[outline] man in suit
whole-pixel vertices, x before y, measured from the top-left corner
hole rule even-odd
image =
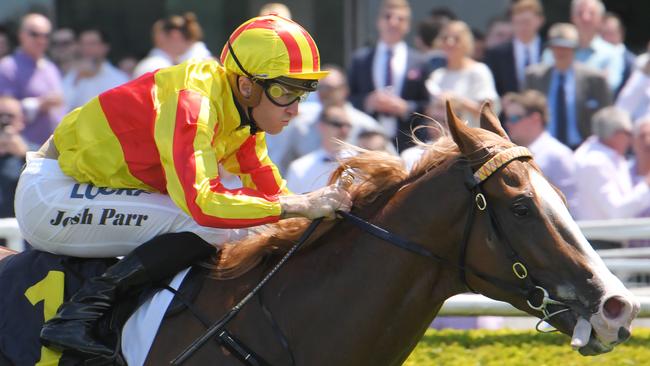
[[[394,139],[398,149],[402,150],[413,145],[411,138],[411,130],[415,123],[411,124],[411,113],[423,111],[428,101],[428,93],[425,87],[422,72],[422,56],[415,50],[407,46],[404,39],[410,28],[411,9],[407,0],[383,0],[377,21],[379,40],[376,45],[358,50],[354,55],[349,70],[350,100],[354,106],[376,117],[390,137]]]
[[[526,72],[525,88],[538,90],[547,96],[551,118],[547,127],[550,134],[566,145],[575,148],[592,133],[590,122],[593,115],[599,109],[612,104],[612,94],[602,73],[574,61],[575,51],[578,46],[578,34],[575,26],[569,23],[555,23],[548,32],[548,43],[555,60],[553,64],[540,64],[529,67]]]
[[[521,90],[525,80],[525,70],[529,65],[538,64],[541,58],[542,42],[538,32],[544,23],[544,15],[542,6],[538,0],[521,0],[512,4],[510,8],[510,19],[513,27],[514,35],[512,40],[490,48],[486,51],[485,62],[493,74],[497,91],[501,97],[508,92],[517,92]]]

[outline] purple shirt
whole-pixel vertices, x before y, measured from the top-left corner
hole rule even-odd
[[[0,95],[10,95],[22,101],[24,98],[35,97],[57,93],[63,95],[62,88],[61,76],[56,66],[50,61],[44,58],[37,61],[18,49],[16,52],[1,59],[0,64]],[[40,145],[48,139],[63,116],[65,109],[61,106],[42,112],[38,112],[34,118],[30,120],[26,119],[26,125],[22,134],[29,142]]]

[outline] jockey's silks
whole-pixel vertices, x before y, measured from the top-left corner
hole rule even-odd
[[[268,156],[264,132],[251,134],[251,126],[245,114],[239,112],[224,70],[216,61],[190,62],[162,69],[105,92],[66,115],[54,133],[54,142],[60,154],[59,164],[63,172],[82,183],[90,183],[102,187],[142,189],[167,193],[177,205],[200,225],[225,228],[245,227],[278,221],[281,211],[278,195],[287,191],[286,183]],[[220,162],[230,172],[239,175],[244,188],[232,190],[226,189],[220,181],[218,167]]]

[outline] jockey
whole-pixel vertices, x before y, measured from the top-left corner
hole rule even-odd
[[[214,253],[216,245],[244,236],[244,228],[270,223],[288,217],[333,218],[336,210],[349,211],[352,201],[345,189],[332,185],[307,194],[292,195],[267,153],[265,133],[278,134],[298,112],[298,102],[316,89],[318,81],[328,73],[321,70],[318,50],[312,37],[297,23],[273,14],[254,18],[242,24],[232,33],[222,51],[220,61],[192,61],[153,72],[103,93],[68,114],[39,152],[30,154],[16,192],[16,216],[25,239],[38,249],[58,254],[85,257],[125,256],[100,277],[90,279],[43,327],[40,338],[45,345],[85,355],[112,355],[113,351],[94,338],[93,331],[96,322],[114,303],[116,296],[143,285],[169,277],[198,259]],[[219,166],[241,178],[243,189],[226,189],[220,179]]]

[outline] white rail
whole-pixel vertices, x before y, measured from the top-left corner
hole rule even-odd
[[[5,238],[7,241],[7,247],[14,250],[18,251],[22,251],[24,248],[22,236],[19,229],[17,222],[15,218],[0,218],[0,238]]]
[[[488,298],[482,295],[472,294],[461,294],[449,298],[444,304],[438,314],[440,316],[481,316],[486,315],[493,316],[516,317],[527,317],[531,315],[515,308],[510,304]],[[650,296],[637,296],[641,304],[641,309],[638,318],[650,318]]]
[[[650,239],[650,218],[637,218],[633,219],[592,220],[588,221],[578,221],[578,225],[584,234],[588,239],[592,239],[618,241],[634,239]]]
[[[461,294],[448,299],[440,310],[439,315],[456,316],[477,316],[484,315],[518,317],[530,316],[507,303],[491,299],[481,295],[471,294]],[[616,240],[643,239],[650,238],[650,219],[628,219],[624,220],[592,221],[577,222],[587,239]],[[650,273],[650,248],[630,248],[628,249],[619,249],[601,250],[599,253],[609,268],[619,276],[634,273]],[[11,218],[0,219],[0,237],[6,238],[8,247],[18,251],[23,250],[23,239],[15,219]],[[641,304],[640,318],[650,318],[650,296],[638,296]]]

